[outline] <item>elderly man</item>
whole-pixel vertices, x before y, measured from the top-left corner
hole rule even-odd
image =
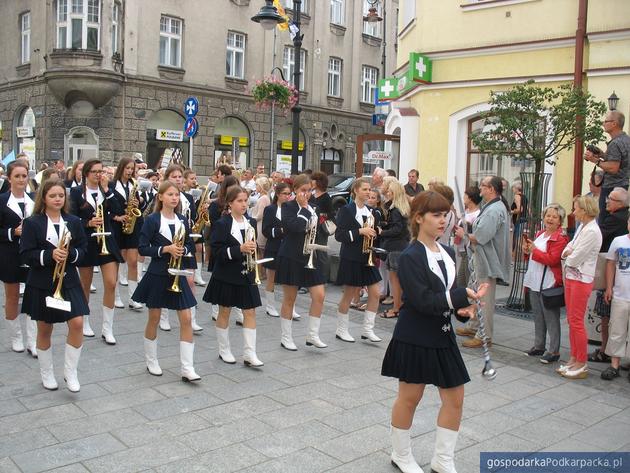
[[[488,289],[482,301],[484,305],[483,313],[486,341],[491,344],[493,332],[493,320],[497,279],[508,281],[511,257],[510,237],[509,232],[510,219],[506,208],[501,199],[503,189],[501,179],[496,176],[488,176],[481,181],[480,192],[484,202],[479,215],[473,225],[472,233],[469,237],[474,249],[474,266],[476,277],[478,283],[488,283]],[[470,348],[478,348],[483,346],[481,333],[478,328],[473,338],[463,343],[463,346]],[[471,330],[467,335],[473,335]]]
[[[594,163],[604,171],[604,176],[599,201],[600,213],[598,221],[602,222],[607,213],[606,208],[606,198],[615,187],[621,187],[628,190],[630,175],[630,138],[623,130],[625,119],[623,113],[616,111],[609,111],[606,116],[604,122],[604,130],[612,138],[607,144],[607,149],[603,156],[599,154],[595,154],[588,150],[584,153],[584,159]]]
[[[371,183],[373,188],[377,189],[381,188],[383,183],[383,179],[388,176],[388,174],[386,170],[382,168],[378,167],[376,167],[373,172],[372,178],[372,182]]]
[[[628,191],[621,187],[615,187],[610,193],[606,200],[606,208],[607,214],[600,220],[599,225],[602,236],[602,245],[600,249],[600,253],[607,253],[614,238],[627,234],[627,222],[629,214],[629,210],[630,200]],[[590,354],[588,360],[592,362],[610,362],[610,357],[605,352],[608,340],[610,315],[610,304],[605,302],[604,295],[604,291],[598,291],[595,307],[598,314],[601,318],[601,336],[602,342],[601,347]]]
[[[241,187],[247,190],[250,194],[255,192],[256,188],[255,179],[254,181],[253,173],[251,169],[246,169],[242,175],[242,180],[240,183]]]

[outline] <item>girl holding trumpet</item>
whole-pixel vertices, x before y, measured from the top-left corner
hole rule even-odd
[[[156,376],[162,375],[157,356],[157,331],[162,308],[176,310],[180,323],[180,356],[182,381],[197,381],[201,379],[196,373],[193,366],[194,347],[191,308],[196,306],[197,302],[185,275],[177,274],[186,266],[183,262],[194,257],[194,244],[190,238],[190,229],[187,219],[179,212],[181,195],[178,186],[166,179],[159,187],[154,213],[147,217],[141,230],[139,242],[139,251],[141,255],[151,257],[151,263],[133,295],[133,299],[147,305],[149,311],[144,340],[144,347],[147,369],[150,374]],[[169,269],[176,274],[171,275]]]
[[[379,284],[381,277],[374,262],[375,258],[372,251],[377,234],[379,220],[373,211],[366,203],[370,196],[370,181],[366,178],[359,178],[352,184],[352,196],[353,202],[341,208],[337,217],[337,228],[334,236],[341,244],[337,285],[344,285],[344,292],[337,311],[337,323],[336,338],[346,342],[356,341],[348,331],[349,319],[348,312],[352,299],[362,287],[367,286],[368,294],[367,308],[364,313],[363,330],[361,338],[376,342],[382,341],[374,332],[375,318],[379,303]]]
[[[220,307],[216,324],[216,331],[219,348],[219,358],[230,365],[236,362],[230,348],[229,333],[229,318],[232,306],[241,309],[244,317],[243,326],[244,349],[243,354],[245,366],[259,367],[264,365],[256,356],[256,329],[255,308],[262,304],[257,284],[256,241],[256,220],[247,217],[248,201],[248,192],[239,186],[233,186],[227,191],[226,204],[229,213],[220,218],[213,226],[211,241],[212,254],[215,266],[203,300]]]
[[[125,264],[121,263],[119,269],[119,284],[128,286],[129,297],[128,304],[129,308],[133,310],[141,310],[143,306],[131,298],[138,284],[138,246],[140,229],[142,224],[141,214],[145,207],[145,202],[140,196],[138,187],[134,192],[136,165],[134,158],[124,156],[119,162],[114,176],[114,180],[110,185],[110,190],[114,195],[120,208],[125,211],[123,215],[114,217],[113,227],[121,252],[127,267],[127,277],[123,277]],[[130,223],[126,210],[130,200],[140,215],[137,218],[132,232],[128,234],[123,231],[124,227]]]
[[[21,264],[19,254],[19,245],[23,227],[23,221],[32,214],[34,203],[26,191],[28,176],[28,165],[22,161],[14,161],[8,165],[6,174],[9,184],[9,191],[0,195],[0,258],[3,263],[0,267],[0,280],[4,282],[5,296],[5,318],[9,326],[12,350],[16,352],[24,352],[25,348],[19,317],[19,285],[27,280],[28,267]],[[27,316],[26,325],[26,349],[33,357],[37,357],[36,343],[37,325],[31,318]]]
[[[281,210],[281,219],[285,235],[279,248],[276,267],[276,282],[283,285],[283,301],[281,309],[281,347],[291,351],[296,351],[297,347],[293,341],[291,322],[298,290],[301,286],[309,290],[311,298],[311,304],[309,312],[309,327],[305,345],[320,348],[328,347],[319,337],[320,320],[323,308],[325,279],[321,270],[312,264],[314,257],[314,249],[309,247],[315,240],[318,220],[316,212],[308,203],[311,196],[311,177],[305,174],[300,174],[293,181],[295,199],[282,205]]]
[[[20,254],[22,261],[29,265],[30,269],[27,279],[22,308],[38,324],[37,347],[42,383],[47,390],[56,390],[58,386],[53,369],[51,339],[54,323],[67,323],[68,327],[65,350],[64,377],[70,392],[79,392],[80,386],[77,376],[77,368],[82,349],[83,337],[83,316],[90,313],[76,266],[85,256],[88,245],[81,220],[75,216],[66,213],[66,189],[62,181],[48,180],[42,184],[37,196],[32,216],[23,222],[24,231],[20,241]],[[51,299],[68,306],[61,309],[49,304]]]
[[[80,218],[88,239],[88,246],[86,255],[79,263],[79,271],[84,292],[85,298],[89,303],[91,285],[93,277],[93,267],[99,266],[103,281],[104,291],[102,305],[103,320],[102,325],[102,337],[108,345],[115,345],[116,341],[113,334],[114,307],[115,291],[118,273],[118,265],[124,261],[120,252],[117,240],[112,232],[114,219],[120,219],[124,212],[120,207],[113,193],[108,186],[108,178],[101,161],[96,159],[91,159],[85,162],[83,169],[83,179],[81,185],[70,190],[70,205],[71,213]],[[84,319],[83,329],[85,337],[94,337],[86,312]]]

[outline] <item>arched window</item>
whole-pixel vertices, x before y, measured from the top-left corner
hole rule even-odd
[[[179,114],[171,110],[159,110],[152,113],[147,122],[147,142],[146,161],[149,168],[156,169],[167,166],[172,162],[188,165],[189,139],[183,134],[185,119]]]
[[[75,161],[80,160],[87,161],[85,160],[98,158],[99,139],[93,129],[81,126],[73,128],[65,135],[64,140],[65,144],[64,151],[64,158],[66,165],[72,165]]]
[[[29,161],[31,168],[35,168],[36,156],[36,147],[35,134],[36,124],[35,115],[31,107],[25,107],[20,113],[16,125],[16,142],[17,153],[24,153],[29,157]]]
[[[251,165],[251,141],[249,129],[245,123],[236,117],[225,117],[216,124],[214,131],[214,136],[215,154],[214,159],[216,168],[222,164],[227,164],[237,169],[245,169]]]

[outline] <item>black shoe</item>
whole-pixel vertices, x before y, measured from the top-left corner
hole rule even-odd
[[[496,285],[503,286],[509,286],[509,283],[502,280],[497,280],[496,283]]]
[[[609,363],[611,362],[611,358],[602,351],[600,349],[596,349],[595,351],[591,353],[588,357],[588,361],[592,362],[605,363]]]
[[[532,357],[536,357],[541,356],[545,354],[545,350],[543,349],[538,349],[534,347],[532,347],[529,351],[525,352],[526,355]]]
[[[606,380],[612,380],[620,376],[618,367],[617,369],[611,366],[607,367],[601,374],[601,379]]]
[[[540,362],[544,364],[548,364],[559,361],[560,356],[559,354],[555,355],[551,353],[547,352],[540,358]]]

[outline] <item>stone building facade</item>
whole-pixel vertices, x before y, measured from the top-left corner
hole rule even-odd
[[[64,159],[69,166],[74,160],[97,156],[107,162],[116,162],[121,156],[140,151],[152,167],[159,167],[164,156],[175,150],[187,164],[190,143],[175,132],[184,130],[184,102],[189,95],[199,99],[199,129],[193,144],[193,167],[200,175],[210,175],[219,159],[239,157],[238,167],[254,167],[262,162],[267,169],[279,166],[283,156],[291,155],[291,115],[276,114],[272,149],[271,112],[257,109],[249,93],[256,80],[268,76],[274,65],[291,74],[291,42],[287,32],[268,32],[249,20],[262,5],[263,1],[225,0],[207,2],[199,9],[188,6],[189,2],[94,0],[6,0],[5,14],[0,19],[0,39],[6,46],[0,52],[0,116],[3,156],[11,150],[28,153],[34,162]],[[383,46],[381,29],[365,31],[362,15],[369,2],[330,2],[309,1],[302,7],[305,60],[300,143],[303,167],[333,172],[354,170],[356,136],[380,131],[371,124],[372,105],[365,98],[365,70],[382,71]],[[386,67],[394,67],[395,15],[387,16],[387,62]],[[330,94],[330,65],[332,56],[342,62],[340,86]],[[332,17],[332,7],[342,4],[342,16]],[[243,38],[244,48],[234,47],[234,38]]]

